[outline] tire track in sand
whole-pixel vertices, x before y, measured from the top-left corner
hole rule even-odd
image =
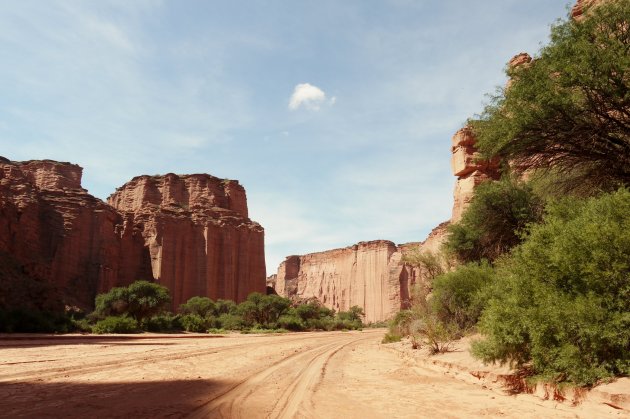
[[[348,346],[374,337],[371,335],[352,335],[344,339],[327,343],[305,351],[292,354],[252,374],[213,398],[190,414],[189,418],[205,418],[209,417],[240,418],[262,417],[273,418],[294,418],[301,408],[307,408],[301,413],[306,413],[312,409],[311,399],[324,375],[329,360],[341,350]],[[282,390],[274,404],[273,400],[273,384],[280,385]],[[274,382],[274,378],[279,381]]]

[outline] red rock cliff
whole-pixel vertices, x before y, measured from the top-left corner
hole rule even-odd
[[[0,252],[14,261],[27,276],[47,283],[57,290],[58,295],[63,295],[66,303],[86,308],[92,306],[96,293],[109,289],[113,286],[126,284],[142,274],[142,242],[135,239],[132,234],[122,238],[117,232],[117,228],[124,220],[111,206],[90,195],[81,186],[82,168],[77,165],[46,160],[42,161],[12,162],[3,158],[0,162]],[[122,250],[138,256],[131,264],[123,264],[128,258]]]
[[[289,256],[279,266],[277,275],[274,279],[275,289],[278,294],[297,301],[315,298],[327,307],[339,311],[346,311],[356,304],[364,309],[366,322],[375,322],[389,319],[402,308],[408,307],[412,286],[424,282],[424,273],[420,269],[411,267],[403,263],[402,259],[406,253],[419,250],[424,251],[436,251],[443,239],[447,223],[443,223],[432,232],[425,242],[396,246],[393,242],[382,240],[362,242],[349,247],[298,256]]]
[[[87,193],[81,186],[82,168],[77,165],[46,160],[40,161],[14,162],[0,157],[0,261],[11,268],[0,269],[0,286],[12,287],[10,291],[24,301],[18,305],[30,305],[29,298],[41,300],[35,306],[54,306],[50,299],[88,309],[93,306],[95,295],[116,286],[127,285],[138,279],[157,280],[171,289],[175,306],[194,295],[241,300],[252,291],[265,291],[265,276],[263,228],[248,218],[245,191],[236,181],[225,181],[206,175],[137,177],[110,196],[111,206]],[[26,291],[16,291],[19,287],[46,290],[49,295],[32,296]],[[0,306],[7,306],[13,299],[4,291],[0,297]]]
[[[150,256],[153,279],[171,289],[174,307],[194,296],[199,295],[241,301],[251,292],[265,292],[264,229],[248,218],[246,198],[244,188],[236,181],[219,179],[206,174],[184,175],[167,174],[163,176],[144,176],[136,177],[120,188],[108,198],[109,204],[125,215],[127,221],[123,229],[123,235],[130,230],[139,231]]]

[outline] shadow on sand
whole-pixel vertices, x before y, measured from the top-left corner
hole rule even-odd
[[[56,383],[28,382],[0,383],[0,399],[2,403],[0,417],[57,418],[156,418],[161,417],[178,418],[187,416],[203,404],[227,390],[235,384],[230,381],[218,381],[199,378],[169,381],[144,381],[105,383],[77,382],[60,382]]]

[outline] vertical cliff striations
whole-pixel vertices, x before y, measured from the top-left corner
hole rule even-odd
[[[42,161],[12,162],[3,158],[0,162],[0,252],[19,266],[23,274],[53,287],[64,299],[67,304],[88,307],[92,305],[96,293],[118,285],[127,284],[141,273],[143,262],[139,258],[133,267],[121,264],[126,259],[121,250],[125,249],[132,253],[142,254],[142,243],[132,235],[120,238],[116,229],[124,220],[113,208],[89,194],[81,186],[82,168],[77,165],[46,160]]]
[[[124,185],[108,198],[109,204],[123,214],[126,221],[122,229],[123,237],[130,231],[139,231],[150,256],[152,274],[156,281],[170,288],[174,307],[194,296],[199,295],[241,301],[251,292],[265,292],[264,229],[248,218],[245,190],[237,181],[219,179],[205,174],[183,175],[168,174],[163,176],[139,176]]]
[[[174,306],[195,295],[242,300],[249,292],[265,290],[264,235],[262,227],[248,218],[245,191],[238,182],[218,179],[208,175],[167,176],[153,177],[143,176],[133,179],[110,197],[111,206],[89,194],[81,186],[82,168],[77,165],[46,160],[40,161],[14,162],[0,157],[0,257],[3,267],[0,271],[0,284],[5,291],[0,296],[0,307],[32,305],[46,307],[62,303],[88,309],[93,306],[95,295],[116,286],[127,285],[138,279],[155,280],[167,286],[173,294]]]

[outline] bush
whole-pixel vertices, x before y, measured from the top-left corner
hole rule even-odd
[[[206,318],[201,316],[197,314],[185,314],[180,317],[179,322],[185,331],[191,332],[204,333],[210,328],[218,326],[213,318]]]
[[[222,314],[236,314],[237,310],[237,306],[235,302],[231,300],[218,299],[215,303],[215,312],[218,317]]]
[[[92,333],[93,331],[92,329],[93,327],[86,318],[85,318],[77,320],[73,319],[71,321],[73,326],[73,330],[80,332],[87,333]]]
[[[444,246],[445,251],[453,255],[462,262],[480,261],[484,259],[492,261],[508,251],[522,241],[522,235],[530,224],[540,221],[542,215],[543,203],[533,192],[531,186],[520,182],[513,181],[508,176],[499,181],[488,181],[478,186],[469,206],[465,211],[460,221],[448,227],[448,236]]]
[[[360,328],[362,325],[362,319],[365,315],[364,310],[360,307],[355,305],[350,308],[349,311],[336,313],[338,319],[350,322],[358,322]]]
[[[258,293],[251,293],[244,302],[238,305],[238,312],[242,317],[245,324],[249,326],[259,325],[263,327],[270,327],[277,322],[280,317],[287,312],[291,304],[290,300],[276,295],[265,295]]]
[[[433,292],[430,299],[431,309],[443,323],[455,323],[460,331],[464,332],[475,326],[485,305],[487,298],[487,287],[492,282],[494,274],[493,268],[488,263],[470,263],[459,267],[454,271],[438,276],[433,283]]]
[[[360,320],[353,320],[346,318],[335,317],[331,322],[327,324],[327,330],[361,330],[363,325]]]
[[[18,309],[9,310],[0,310],[0,332],[17,333],[66,333],[74,330],[74,326],[70,318],[63,313],[35,310]]]
[[[205,297],[196,296],[191,298],[185,303],[180,305],[178,311],[183,314],[195,314],[204,317],[217,314],[216,309],[215,303],[209,298]]]
[[[387,344],[389,343],[393,343],[401,341],[402,337],[400,335],[389,332],[390,333],[386,333],[381,343]]]
[[[396,314],[389,327],[389,334],[399,336],[409,336],[411,333],[410,329],[410,325],[414,318],[414,313],[410,310],[402,310]]]
[[[128,317],[124,317],[110,316],[106,318],[97,322],[93,327],[93,332],[97,334],[112,333],[126,334],[133,333],[137,333],[139,330],[138,323],[135,319]]]
[[[431,281],[438,276],[445,273],[450,266],[450,261],[442,252],[435,253],[427,251],[421,251],[417,249],[403,255],[402,262],[417,268],[421,269],[422,275],[426,280]]]
[[[180,331],[183,329],[180,320],[180,316],[169,313],[163,313],[144,320],[142,324],[142,329],[151,332],[171,332]]]
[[[220,315],[217,319],[218,327],[227,330],[241,330],[246,327],[245,323],[242,317],[232,314],[225,313]]]
[[[139,322],[146,318],[156,315],[166,310],[170,302],[170,295],[167,288],[158,284],[146,281],[137,281],[126,287],[116,287],[104,294],[100,294],[96,297],[95,304],[95,315],[101,317],[127,314]]]
[[[284,329],[292,331],[302,331],[306,328],[304,323],[302,319],[298,316],[294,314],[285,314],[280,317],[277,322],[278,326]]]
[[[492,289],[493,295],[481,317],[480,328],[487,338],[473,345],[473,353],[485,361],[509,362],[518,365],[530,364],[536,374],[544,379],[559,382],[568,381],[581,385],[591,385],[605,378],[621,374],[630,374],[630,261],[630,192],[624,188],[616,192],[588,200],[566,199],[550,206],[543,224],[534,227],[526,241],[497,265],[496,282]]]

